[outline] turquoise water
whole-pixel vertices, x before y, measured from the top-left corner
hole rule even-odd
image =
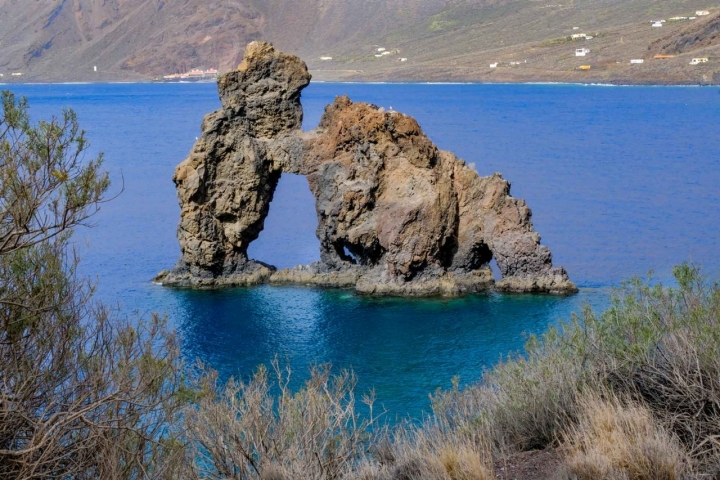
[[[84,254],[83,271],[99,281],[98,297],[130,315],[166,312],[183,337],[183,350],[188,359],[200,358],[227,375],[248,376],[259,363],[267,363],[276,355],[293,366],[297,383],[306,376],[309,363],[331,362],[338,368],[353,367],[359,378],[361,391],[373,390],[390,417],[418,415],[429,407],[428,394],[460,375],[462,383],[476,381],[484,369],[522,346],[528,333],[540,333],[587,302],[599,309],[607,305],[610,289],[622,279],[656,270],[655,278],[668,281],[672,266],[687,259],[701,263],[709,276],[719,278],[720,172],[720,95],[717,88],[635,87],[593,87],[562,85],[526,85],[312,84],[303,94],[307,129],[316,125],[324,107],[338,93],[414,115],[434,142],[473,163],[482,176],[499,170],[513,183],[513,195],[528,200],[536,229],[582,291],[572,297],[485,294],[457,299],[400,300],[363,298],[342,290],[261,287],[210,292],[168,290],[149,283],[157,271],[173,266],[179,255],[175,233],[179,211],[171,178],[174,167],[185,157],[198,134],[202,115],[219,107],[214,84],[30,85],[12,87],[30,99],[33,118],[41,118],[68,106],[76,110],[95,152],[103,150],[119,197],[103,207],[94,228],[81,230],[75,237]],[[250,250],[251,256],[282,268],[318,259],[313,200],[304,177],[283,176],[262,235]]]

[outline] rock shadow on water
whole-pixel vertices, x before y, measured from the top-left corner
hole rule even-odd
[[[529,334],[540,334],[548,328],[548,320],[568,319],[572,311],[578,311],[587,294],[582,292],[576,296],[502,295],[492,292],[453,298],[426,298],[409,300],[395,297],[368,297],[349,290],[260,285],[251,288],[208,291],[176,290],[172,294],[183,298],[178,328],[185,344],[183,350],[189,359],[199,358],[218,369],[223,379],[233,376],[248,379],[259,365],[268,365],[275,356],[293,369],[293,388],[300,387],[308,377],[308,366],[327,362],[338,368],[351,368],[358,377],[358,394],[375,390],[378,408],[386,408],[390,417],[410,415],[419,418],[429,407],[428,394],[439,388],[450,388],[453,376],[458,375],[463,386],[480,380],[484,369],[496,363],[509,353],[521,351]]]

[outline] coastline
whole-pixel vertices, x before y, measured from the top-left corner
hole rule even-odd
[[[720,87],[720,83],[692,83],[650,82],[646,83],[640,82],[635,83],[611,82],[570,82],[537,80],[533,81],[438,81],[410,80],[397,80],[377,81],[373,80],[363,81],[323,80],[313,80],[313,83],[324,84],[377,85],[439,85],[443,86],[454,85],[543,85],[601,87]],[[63,82],[51,81],[45,82],[39,81],[31,82],[0,82],[0,87],[25,86],[60,85],[143,85],[147,84],[170,85],[188,85],[197,84],[204,85],[211,84],[215,82],[166,82],[144,81],[71,81]]]

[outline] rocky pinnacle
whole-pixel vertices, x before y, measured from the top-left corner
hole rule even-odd
[[[311,77],[304,62],[295,56],[283,54],[264,41],[248,45],[242,65],[218,79],[218,88],[223,108],[204,117],[201,136],[186,159],[177,167],[174,177],[181,209],[178,237],[182,254],[175,268],[160,273],[155,281],[167,286],[198,288],[282,283],[354,288],[361,293],[381,295],[455,295],[494,288],[500,291],[566,294],[578,291],[563,268],[553,266],[551,253],[533,229],[530,209],[523,200],[510,197],[510,184],[498,174],[483,178],[450,152],[439,150],[423,133],[418,123],[409,116],[340,97],[327,107],[317,129],[302,133],[301,90],[308,85]],[[306,176],[315,200],[318,223],[316,232],[320,243],[320,262],[283,271],[247,257],[247,248],[261,233],[279,178],[284,172]],[[495,283],[489,263],[494,257],[503,278]]]

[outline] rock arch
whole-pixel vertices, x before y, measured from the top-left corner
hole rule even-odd
[[[561,267],[553,267],[551,254],[531,225],[531,212],[523,200],[510,197],[510,184],[498,174],[483,178],[450,152],[439,150],[424,134],[414,118],[340,96],[327,107],[317,129],[303,134],[300,92],[311,80],[305,64],[297,57],[283,54],[265,42],[250,43],[240,68],[221,77],[217,83],[223,108],[204,117],[201,136],[186,159],[177,167],[174,177],[182,210],[178,234],[182,255],[175,268],[161,273],[156,280],[164,285],[201,288],[269,282],[353,287],[361,293],[400,295],[451,295],[491,288],[495,283],[488,262],[495,257],[503,277],[494,287],[502,291],[571,293],[577,290]],[[247,247],[261,232],[281,173],[305,174],[316,201],[320,261],[311,265],[281,271],[247,257]]]

